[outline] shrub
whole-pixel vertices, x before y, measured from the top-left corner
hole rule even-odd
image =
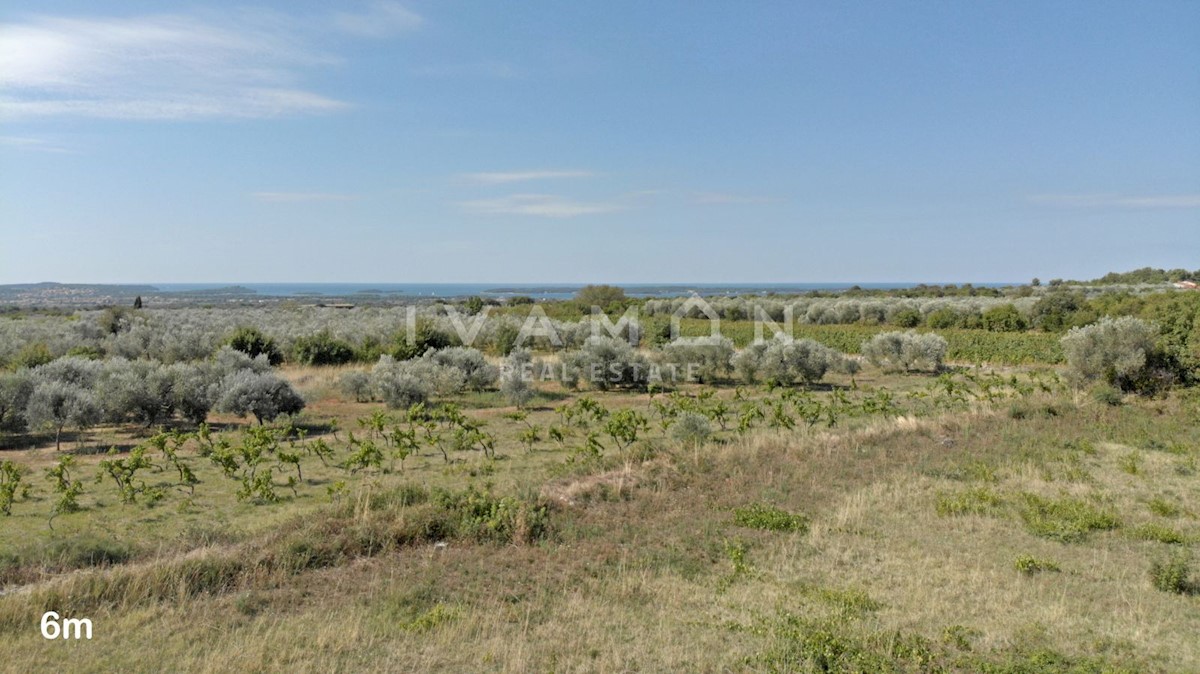
[[[339,365],[355,361],[356,354],[354,349],[349,343],[335,338],[326,330],[311,336],[301,337],[296,340],[293,347],[294,360],[299,363],[309,365]]]
[[[661,352],[663,362],[676,366],[683,372],[695,376],[703,383],[711,383],[728,377],[731,371],[731,361],[734,351],[732,342],[728,338],[709,336],[704,337],[680,338],[663,346]]]
[[[649,380],[649,364],[645,356],[635,351],[626,341],[604,336],[593,336],[586,339],[581,349],[563,355],[560,375],[564,384],[570,387],[577,386],[580,378],[584,378],[593,386],[601,390],[613,388],[643,388]]]
[[[1191,572],[1191,556],[1186,550],[1180,550],[1165,558],[1161,558],[1153,561],[1149,573],[1151,582],[1154,588],[1164,592],[1179,594],[1189,594],[1194,592],[1195,588],[1189,580]]]
[[[897,311],[893,314],[888,322],[899,327],[906,328],[914,328],[920,325],[922,320],[921,314],[918,310],[910,308],[905,308]]]
[[[495,384],[499,376],[499,369],[490,364],[479,350],[469,347],[453,347],[427,352],[423,357],[438,365],[459,370],[462,374],[464,385],[473,390],[480,391]]]
[[[388,406],[397,409],[407,409],[413,405],[426,402],[431,394],[430,385],[413,371],[416,369],[410,366],[410,361],[397,361],[390,356],[383,356],[372,370],[370,377],[374,391]]]
[[[251,357],[265,356],[272,367],[283,362],[283,355],[275,340],[263,334],[259,329],[252,327],[243,327],[238,329],[226,339],[226,345]]]
[[[13,366],[19,368],[34,368],[53,361],[54,357],[47,345],[43,342],[38,342],[25,345],[14,357],[12,361]]]
[[[999,515],[1005,503],[1000,495],[991,489],[984,487],[979,487],[952,494],[938,494],[935,508],[938,515],[942,516],[983,515]]]
[[[1095,401],[1101,404],[1116,407],[1123,405],[1123,396],[1120,390],[1110,385],[1105,384],[1096,387],[1092,392],[1092,396]]]
[[[776,338],[768,342],[752,345],[738,354],[733,363],[741,378],[750,384],[758,377],[782,385],[790,385],[800,382],[808,384],[820,381],[830,369],[842,367],[848,361],[842,354],[811,339],[792,340],[787,338]]]
[[[21,431],[25,425],[25,410],[34,387],[34,381],[28,370],[20,370],[10,373],[0,373],[0,431]]]
[[[1020,515],[1028,530],[1035,535],[1065,542],[1078,542],[1094,531],[1117,529],[1121,523],[1115,514],[1092,505],[1080,499],[1072,497],[1064,497],[1057,499],[1049,499],[1032,494],[1024,494],[1024,502]]]
[[[981,319],[984,329],[995,332],[1019,332],[1028,329],[1028,322],[1015,306],[1011,304],[1005,304],[986,310],[982,315]]]
[[[1030,555],[1021,555],[1015,560],[1014,565],[1016,570],[1026,575],[1031,575],[1042,572],[1057,572],[1061,571],[1060,566],[1053,561],[1038,559]]]
[[[914,331],[906,332],[887,332],[876,335],[862,344],[861,353],[871,363],[886,370],[897,371],[939,371],[942,367],[948,347],[947,341],[940,336],[932,333],[921,334]]]
[[[505,360],[500,374],[500,390],[509,403],[518,407],[523,407],[533,396],[535,392],[529,380],[529,369],[532,365],[532,358],[530,352],[526,349],[519,348],[512,351]]]
[[[671,437],[684,446],[695,447],[701,445],[711,436],[712,430],[710,421],[706,416],[693,412],[684,412],[678,416],[671,429]]]
[[[734,521],[741,526],[772,531],[805,533],[808,529],[810,520],[805,516],[800,514],[794,514],[782,509],[762,503],[757,503],[734,510]]]
[[[249,371],[242,371],[227,376],[222,384],[222,393],[217,407],[222,411],[240,416],[252,414],[261,426],[266,421],[272,421],[282,415],[296,414],[304,409],[305,403],[303,399],[288,382],[272,374]]]
[[[603,309],[623,305],[627,299],[625,292],[619,287],[607,285],[586,285],[575,294],[575,300],[580,306],[587,307],[597,306]]]
[[[1068,365],[1068,376],[1078,383],[1102,381],[1124,390],[1133,390],[1135,384],[1145,373],[1149,356],[1153,353],[1157,329],[1151,324],[1136,318],[1126,316],[1117,318],[1106,317],[1089,326],[1071,329],[1061,340]]]
[[[358,402],[369,402],[375,399],[375,394],[370,375],[365,372],[354,370],[343,374],[339,382],[340,389],[347,396]]]
[[[1189,543],[1189,538],[1181,533],[1170,527],[1153,523],[1149,523],[1138,527],[1131,534],[1138,539],[1158,542],[1166,544],[1181,545]]]

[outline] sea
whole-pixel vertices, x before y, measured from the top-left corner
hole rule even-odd
[[[522,295],[542,299],[566,299],[572,297],[585,284],[433,283],[153,283],[149,284],[166,293],[199,293],[229,291],[268,297],[338,297],[365,296],[443,298],[457,298],[473,296],[500,298]],[[854,287],[886,290],[911,288],[922,284],[912,282],[851,283],[773,283],[763,284],[745,283],[717,284],[711,283],[675,284],[612,283],[625,290],[627,295],[642,298],[686,296],[694,293],[703,296],[716,296],[792,294],[816,291],[840,291]],[[973,283],[977,287],[1002,287],[1017,284],[1005,282]],[[923,285],[947,285],[927,282]]]

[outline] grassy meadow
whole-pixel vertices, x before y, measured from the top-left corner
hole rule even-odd
[[[1027,367],[961,367],[941,376],[864,371],[803,389],[687,385],[672,391],[575,392],[543,383],[521,420],[496,392],[465,393],[450,400],[495,437],[494,453],[464,448],[443,455],[431,446],[357,470],[347,469],[351,437],[378,443],[405,424],[404,412],[344,399],[335,385],[344,368],[288,367],[280,371],[310,402],[271,452],[325,440],[334,453],[299,460],[303,478],[288,486],[292,465],[266,464],[277,501],[236,497],[240,482],[222,472],[196,439],[180,438],[179,455],[198,480],[193,492],[157,454],[141,477],[149,489],[124,504],[112,482],[92,483],[106,446],[128,449],[152,438],[150,431],[106,426],[66,443],[85,484],[79,511],[50,518],[54,496],[42,475],[58,458],[52,444],[6,452],[29,470],[30,495],[16,500],[0,531],[0,667],[7,671],[360,671],[1186,672],[1200,667],[1200,576],[1185,561],[1200,541],[1200,399],[1186,391],[1108,404],[1066,386],[1054,371]],[[47,610],[94,621],[91,641],[46,641],[37,622]],[[668,420],[698,411],[714,419],[711,437],[675,434]],[[621,410],[636,410],[648,421],[628,443],[604,430]],[[251,432],[245,420],[216,415],[212,435],[236,446]]]

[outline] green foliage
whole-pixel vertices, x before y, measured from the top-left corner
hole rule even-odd
[[[576,292],[575,302],[582,307],[587,308],[594,306],[600,307],[602,310],[609,311],[616,309],[623,309],[627,299],[624,290],[618,287],[607,285],[587,285]]]
[[[1190,553],[1184,549],[1173,553],[1167,557],[1154,560],[1151,565],[1149,573],[1152,585],[1156,590],[1177,594],[1195,594],[1198,588],[1191,582],[1190,577],[1192,570]]]
[[[11,364],[16,368],[27,368],[31,369],[52,362],[54,357],[49,348],[44,342],[36,342],[25,345],[12,359]]]
[[[347,342],[334,338],[330,332],[326,330],[313,335],[299,338],[295,341],[293,348],[293,355],[296,362],[308,365],[340,365],[354,361],[357,355],[354,348]]]
[[[72,470],[75,466],[74,457],[69,455],[60,458],[58,462],[47,470],[46,478],[52,482],[53,491],[59,495],[52,508],[52,518],[58,515],[77,512],[82,509],[78,502],[78,497],[83,491],[83,485],[81,481],[73,477]]]
[[[1000,514],[1005,504],[1004,500],[997,492],[987,487],[977,487],[956,493],[944,493],[938,495],[935,508],[938,515],[943,516],[980,515],[988,515],[995,516]]]
[[[1170,527],[1155,523],[1148,523],[1135,528],[1131,533],[1132,537],[1142,540],[1153,541],[1166,544],[1183,545],[1190,542],[1190,538]]]
[[[631,409],[621,409],[611,414],[605,423],[604,430],[613,441],[619,452],[623,452],[638,439],[639,434],[649,430],[649,420],[637,410]]]
[[[107,475],[115,484],[122,502],[128,504],[136,503],[139,495],[145,495],[149,504],[161,499],[161,492],[155,488],[147,486],[145,482],[137,477],[138,472],[150,468],[154,465],[146,455],[146,447],[140,445],[131,450],[127,458],[116,458],[120,455],[116,448],[111,448],[108,453],[109,458],[99,462],[99,470],[94,481],[99,485]]]
[[[809,518],[804,515],[791,513],[785,510],[764,503],[756,503],[734,510],[734,521],[741,526],[772,531],[802,533],[807,532],[809,525]]]
[[[1121,522],[1115,514],[1078,498],[1066,496],[1055,499],[1046,498],[1033,494],[1024,494],[1019,510],[1019,514],[1027,529],[1035,535],[1066,543],[1082,541],[1090,532],[1117,529]]]
[[[1058,572],[1062,570],[1057,563],[1049,560],[1039,559],[1026,554],[1017,557],[1014,563],[1016,570],[1025,575],[1032,575],[1043,572]]]
[[[671,428],[671,437],[682,445],[694,448],[706,442],[713,432],[709,420],[705,415],[695,412],[685,412],[678,415],[675,422]]]
[[[1068,364],[1070,376],[1077,382],[1088,382],[1101,381],[1124,390],[1133,390],[1144,374],[1155,348],[1157,328],[1142,320],[1130,317],[1111,318],[1105,317],[1094,324],[1079,328],[1074,328],[1061,339]]]
[[[27,495],[28,485],[23,485],[22,481],[25,471],[22,467],[10,460],[4,460],[0,465],[0,514],[11,515],[11,507],[18,497]]]
[[[274,339],[268,337],[255,327],[240,327],[226,339],[225,344],[236,350],[246,354],[252,358],[255,358],[264,354],[271,365],[278,365],[283,362],[283,354]]]
[[[981,319],[983,328],[993,332],[1018,332],[1026,330],[1029,326],[1025,317],[1011,304],[1004,304],[989,309],[983,313]]]
[[[1154,514],[1159,516],[1172,518],[1177,517],[1182,514],[1182,509],[1177,505],[1161,497],[1154,497],[1149,501],[1148,506],[1149,510]]]

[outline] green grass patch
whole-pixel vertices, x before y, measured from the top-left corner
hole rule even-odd
[[[1086,538],[1091,532],[1117,529],[1121,522],[1115,514],[1081,499],[1066,496],[1055,499],[1047,498],[1028,493],[1022,495],[1019,514],[1029,532],[1038,536],[1062,542],[1078,542]]]
[[[804,533],[809,529],[809,518],[802,514],[793,513],[767,504],[756,503],[745,507],[734,509],[734,521],[741,526],[758,529],[781,532],[795,532]]]

